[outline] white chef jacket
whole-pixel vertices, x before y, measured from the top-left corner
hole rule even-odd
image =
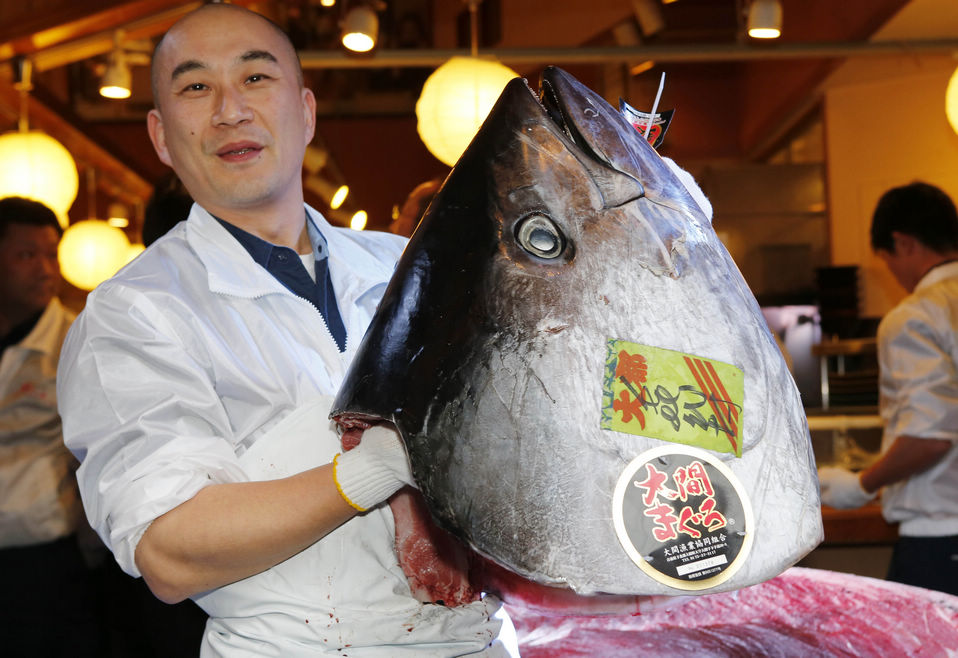
[[[944,536],[958,534],[958,262],[936,266],[922,278],[912,293],[882,319],[878,332],[878,348],[880,368],[880,410],[884,425],[882,450],[887,450],[898,436],[952,440],[954,444],[944,458],[929,469],[906,480],[886,487],[882,495],[883,515],[890,522],[900,522],[899,533],[906,536]]]
[[[289,291],[267,271],[206,211],[195,204],[189,217],[90,295],[65,344],[58,383],[65,441],[82,462],[78,475],[88,518],[126,572],[139,577],[134,558],[135,547],[152,520],[185,501],[209,484],[280,477],[331,461],[339,446],[327,416],[330,404],[379,301],[405,242],[397,236],[331,227],[310,207],[307,212],[328,243],[331,277],[347,332],[346,353],[340,353],[317,308]],[[265,572],[195,598],[210,614],[202,656],[326,655],[377,656],[450,656],[480,651],[496,636],[501,622],[489,619],[499,603],[489,599],[453,609],[414,601],[395,554],[393,519],[387,505],[382,505],[350,521],[303,552]]]
[[[0,361],[0,547],[26,546],[53,541],[74,532],[82,513],[75,477],[76,460],[63,444],[55,390],[57,364],[61,347],[74,316],[55,298],[50,302],[29,334],[18,343],[7,347]]]

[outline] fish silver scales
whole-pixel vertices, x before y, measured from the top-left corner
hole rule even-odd
[[[563,71],[550,67],[543,75],[541,102],[521,79],[512,81],[434,199],[403,255],[333,407],[332,416],[345,425],[385,419],[395,424],[406,444],[417,483],[436,522],[484,556],[533,582],[570,588],[580,594],[672,594],[733,589],[771,578],[798,560],[822,539],[818,492],[807,426],[797,391],[751,292],[685,185],[615,109]],[[660,570],[673,559],[701,572],[689,576]],[[719,536],[737,549],[712,548]],[[738,377],[740,394],[723,388]]]

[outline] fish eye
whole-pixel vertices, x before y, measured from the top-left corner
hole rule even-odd
[[[540,258],[553,259],[559,256],[565,248],[565,239],[562,233],[550,218],[543,214],[533,213],[520,220],[516,228],[516,238],[520,246],[529,253]]]

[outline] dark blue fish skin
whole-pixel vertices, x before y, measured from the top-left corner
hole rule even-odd
[[[628,558],[612,528],[611,496],[620,472],[635,456],[665,441],[600,429],[598,418],[607,338],[617,338],[703,356],[739,366],[745,373],[746,418],[741,459],[718,454],[743,481],[756,511],[755,545],[746,565],[713,592],[732,589],[773,577],[820,542],[821,528],[813,458],[800,399],[752,295],[697,204],[669,167],[610,105],[558,68],[544,72],[541,103],[520,78],[511,82],[434,199],[406,249],[330,413],[341,423],[383,419],[395,423],[407,445],[415,478],[436,521],[481,554],[534,582],[571,587],[580,594],[680,594],[651,578]],[[554,254],[536,250],[553,237],[559,241]],[[543,217],[547,231],[522,232]]]

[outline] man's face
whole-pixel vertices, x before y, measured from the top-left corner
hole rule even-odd
[[[305,145],[312,139],[315,121],[315,101],[311,91],[301,88],[294,51],[276,30],[259,17],[227,5],[215,5],[188,16],[170,30],[156,55],[156,109],[149,114],[148,128],[160,160],[173,167],[195,200],[212,212],[264,208],[283,199],[302,198],[301,169]]]
[[[27,317],[44,309],[58,290],[60,282],[60,274],[57,256],[58,232],[51,226],[39,226],[13,223],[8,225],[5,234],[0,239],[0,309],[6,315]]]
[[[881,259],[898,282],[907,292],[912,292],[924,273],[928,268],[920,258],[919,243],[914,237],[893,231],[893,250],[881,249],[876,250],[875,254]]]
[[[885,249],[879,249],[874,253],[883,261],[902,288],[910,292],[915,289],[920,277],[916,276],[910,259],[899,249],[892,251]]]

